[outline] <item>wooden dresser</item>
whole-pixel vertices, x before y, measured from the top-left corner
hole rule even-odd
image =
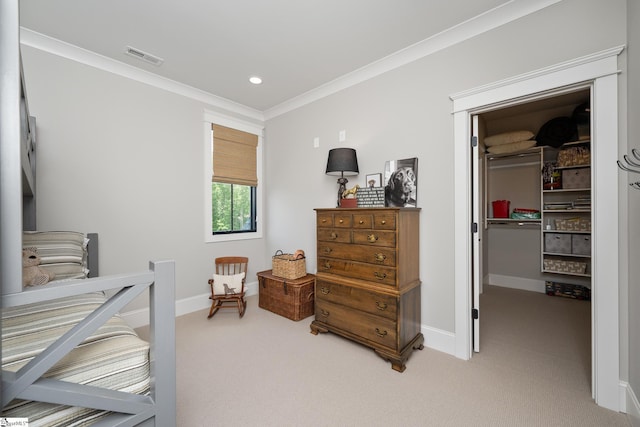
[[[317,209],[317,269],[315,295],[315,319],[311,324],[311,333],[332,332],[372,348],[383,358],[391,362],[393,369],[402,373],[405,369],[406,361],[413,350],[423,348],[424,336],[420,333],[421,315],[421,303],[419,269],[419,208],[363,208],[349,209],[339,208],[335,209]]]

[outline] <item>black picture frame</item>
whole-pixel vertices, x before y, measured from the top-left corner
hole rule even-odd
[[[386,161],[384,174],[385,192],[385,206],[390,207],[417,207],[418,171],[418,157],[412,158]]]

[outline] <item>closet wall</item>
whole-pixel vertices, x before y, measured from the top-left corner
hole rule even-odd
[[[492,208],[492,200],[510,200],[510,211],[516,208],[542,209],[541,194],[541,176],[542,160],[538,150],[532,149],[527,156],[508,156],[496,158],[486,153],[481,153],[481,163],[486,170],[482,183],[483,209],[483,283],[540,292],[545,292],[545,280],[558,281],[589,286],[590,282],[588,278],[542,273],[541,265],[541,252],[544,247],[541,235],[544,224],[538,223],[489,223],[484,219],[493,217]],[[571,115],[576,107],[590,99],[589,89],[582,90],[483,113],[478,117],[484,134],[489,136],[511,131],[528,130],[536,134],[543,125],[552,118]],[[480,152],[484,152],[482,144]]]

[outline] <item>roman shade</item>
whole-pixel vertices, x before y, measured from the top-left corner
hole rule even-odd
[[[212,123],[213,137],[213,172],[212,181],[222,183],[234,184],[252,186],[257,186],[258,182],[256,168],[258,136],[253,134],[218,125]]]

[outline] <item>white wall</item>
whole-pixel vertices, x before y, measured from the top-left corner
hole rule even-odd
[[[208,293],[207,280],[213,272],[213,258],[223,255],[245,255],[249,257],[249,282],[255,281],[255,272],[268,268],[271,259],[265,255],[264,239],[227,243],[204,243],[204,150],[203,115],[206,104],[31,48],[23,46],[22,51],[31,112],[37,118],[38,158],[37,190],[38,228],[42,230],[74,230],[100,233],[100,275],[139,271],[147,268],[149,260],[172,259],[176,260],[177,300]],[[141,302],[128,307],[132,309],[141,307]],[[205,295],[203,305],[209,302]]]
[[[313,207],[333,207],[336,180],[323,174],[329,148],[345,145],[357,149],[361,173],[352,183],[363,183],[366,174],[382,171],[385,160],[412,157],[419,157],[419,178],[418,205],[422,207],[421,230],[422,321],[424,326],[447,332],[454,332],[453,161],[453,130],[451,94],[625,43],[625,2],[621,0],[611,2],[567,0],[506,25],[308,105],[267,121],[267,176],[270,183],[268,214],[269,244],[284,247],[315,248]],[[338,131],[346,129],[346,144],[338,143]],[[312,149],[312,139],[320,136],[320,148]]]
[[[634,426],[640,426],[640,405],[638,401],[640,395],[640,265],[637,261],[640,254],[640,225],[638,218],[640,211],[640,191],[628,188],[628,215],[629,257],[628,322],[629,349],[628,358],[629,362],[628,373],[630,388],[635,392],[635,402],[628,402],[627,407],[628,413],[633,415]],[[627,117],[628,129],[629,151],[633,148],[640,149],[640,119],[640,57],[640,29],[637,24],[640,20],[640,3],[635,0],[628,0],[628,71],[627,75],[628,95],[628,112]],[[629,183],[640,180],[640,175],[634,174],[628,174]]]

